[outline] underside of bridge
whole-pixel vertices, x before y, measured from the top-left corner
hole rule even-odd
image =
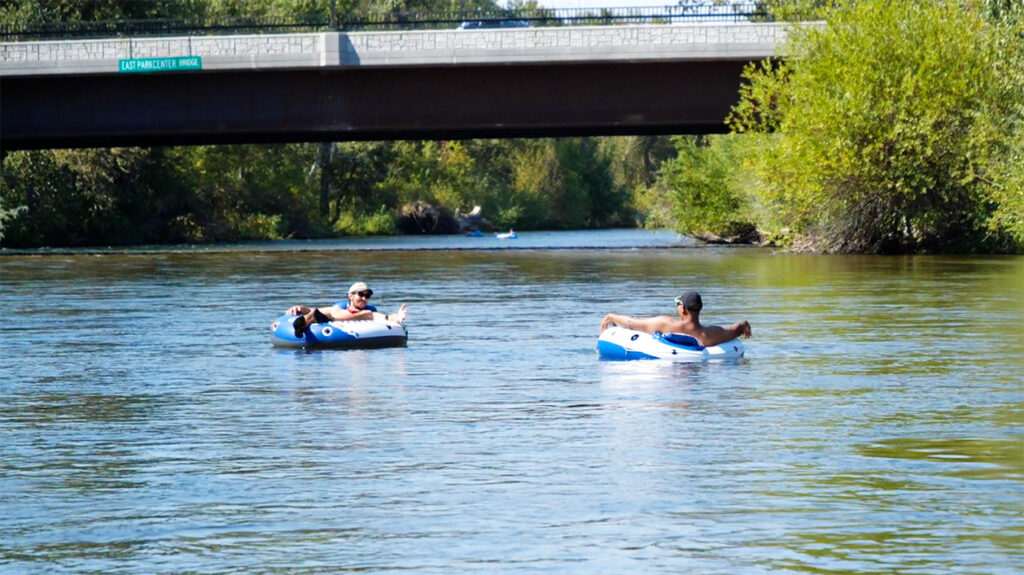
[[[20,149],[324,141],[491,138],[596,135],[712,133],[725,131],[724,118],[737,100],[743,61],[713,61],[679,61],[413,67],[320,68],[288,70],[214,71],[141,75],[8,76],[0,79],[0,146],[5,151]]]

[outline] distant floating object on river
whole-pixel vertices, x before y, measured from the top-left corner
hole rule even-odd
[[[477,205],[469,213],[461,214],[458,210],[456,213],[459,231],[468,236],[475,237],[481,237],[484,232],[491,232],[493,229],[493,224],[488,220],[482,216],[482,208]]]

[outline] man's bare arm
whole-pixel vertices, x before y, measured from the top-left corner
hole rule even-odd
[[[609,325],[614,324],[624,328],[651,333],[658,332],[667,333],[672,332],[675,320],[669,316],[639,317],[611,313],[606,315],[601,325],[601,331],[604,331]]]
[[[733,324],[733,325],[727,328],[719,326],[704,326],[700,339],[704,346],[712,346],[741,337],[748,338],[752,335],[750,324],[745,320]]]

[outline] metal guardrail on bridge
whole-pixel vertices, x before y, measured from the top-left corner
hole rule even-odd
[[[0,27],[0,42],[8,42],[53,39],[180,35],[201,35],[346,31],[417,30],[453,29],[468,24],[475,28],[578,26],[640,24],[666,24],[708,22],[764,22],[772,20],[759,2],[729,4],[711,3],[703,4],[620,8],[522,9],[435,12],[317,13],[285,18],[251,18],[191,19],[173,18],[138,20],[75,21],[25,27]]]

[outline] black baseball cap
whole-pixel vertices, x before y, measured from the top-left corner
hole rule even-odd
[[[690,291],[683,294],[674,299],[677,305],[681,305],[690,312],[699,312],[702,308],[702,300],[700,294],[694,291]]]

